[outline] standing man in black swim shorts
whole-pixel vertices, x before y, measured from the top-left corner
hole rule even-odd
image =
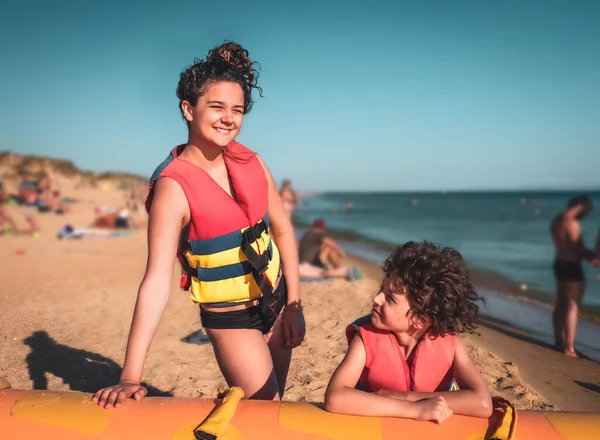
[[[595,253],[584,246],[579,221],[587,215],[592,209],[591,199],[584,195],[572,198],[569,202],[568,207],[557,215],[551,222],[551,234],[556,250],[556,254],[553,269],[557,283],[557,297],[553,317],[555,340],[555,348],[562,351],[567,355],[577,357],[574,345],[580,302],[584,293],[585,284],[582,261],[586,260],[596,266],[600,266],[600,260]]]

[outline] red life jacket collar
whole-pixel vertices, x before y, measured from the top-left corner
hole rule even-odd
[[[452,382],[452,366],[454,359],[455,335],[448,335],[434,338],[428,333],[422,337],[409,355],[410,361],[410,366],[393,332],[378,329],[371,324],[370,314],[357,320],[346,328],[348,344],[358,332],[364,345],[366,353],[366,364],[360,379],[359,383],[362,388],[372,391],[383,389],[400,392],[414,391],[431,392],[442,389],[447,390]]]

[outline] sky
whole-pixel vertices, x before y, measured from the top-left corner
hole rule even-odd
[[[148,177],[174,146],[187,141],[187,130],[179,112],[175,91],[180,72],[226,39],[241,43],[261,66],[259,84],[265,92],[247,116],[237,140],[260,154],[278,182],[288,177],[299,190],[376,191],[600,188],[600,1],[449,1],[314,1],[290,2],[112,1],[23,1],[4,3],[0,17],[0,150],[70,159],[81,169],[130,171]]]

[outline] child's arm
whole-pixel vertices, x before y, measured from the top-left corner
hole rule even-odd
[[[361,375],[366,363],[366,352],[361,338],[357,334],[351,341],[347,354],[332,376],[325,395],[325,407],[327,411],[336,413],[365,416],[382,416],[410,418],[420,420],[433,420],[440,423],[446,420],[452,413],[448,406],[443,398],[426,399],[419,402],[396,399],[354,389]]]
[[[479,417],[489,418],[492,413],[492,405],[491,398],[488,388],[479,372],[471,361],[461,341],[457,337],[453,369],[454,377],[460,390],[454,391],[432,392],[427,393],[417,392],[402,393],[387,391],[382,391],[377,393],[383,396],[414,401],[425,398],[430,398],[436,396],[442,396],[446,401],[450,409],[457,414]]]

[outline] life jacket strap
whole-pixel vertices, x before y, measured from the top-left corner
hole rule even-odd
[[[255,242],[259,238],[260,238],[263,232],[267,231],[267,228],[264,222],[261,222],[245,230],[242,234],[242,238],[241,249],[251,265],[253,272],[256,271],[259,275],[263,275],[268,268],[268,264],[272,257],[269,249],[266,249],[264,253],[260,255],[252,248],[251,244]]]
[[[263,232],[268,231],[266,222],[262,221],[243,231],[242,238],[241,249],[244,254],[250,263],[253,277],[263,296],[264,301],[269,304],[274,300],[273,293],[273,288],[267,280],[263,273],[268,269],[268,264],[272,257],[268,248],[261,256],[252,248],[251,244],[261,237]]]

